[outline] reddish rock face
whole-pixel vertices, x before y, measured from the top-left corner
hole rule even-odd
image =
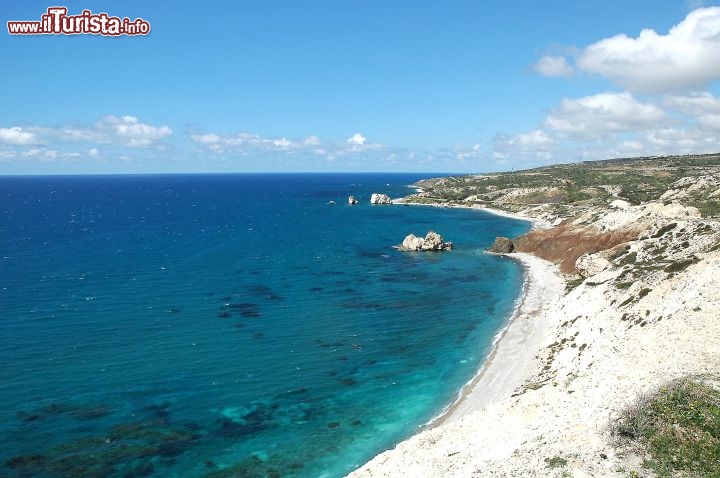
[[[610,231],[600,231],[596,226],[576,225],[567,223],[550,229],[532,231],[513,240],[516,252],[523,252],[530,253],[547,260],[559,264],[561,271],[566,274],[574,273],[576,260],[581,256],[588,253],[594,253],[609,249],[623,243],[636,239],[647,227],[642,225]]]

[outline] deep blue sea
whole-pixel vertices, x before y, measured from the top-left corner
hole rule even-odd
[[[306,174],[244,175],[209,175],[0,178],[0,477],[96,477],[340,477],[415,432],[457,398],[459,390],[478,370],[499,330],[507,323],[522,288],[523,272],[518,263],[482,253],[497,235],[516,236],[526,231],[529,224],[472,210],[408,206],[371,206],[368,199],[373,191],[399,197],[413,192],[408,185],[426,176],[407,174]],[[409,233],[422,235],[433,229],[455,244],[455,251],[440,253],[404,253],[392,248]],[[349,194],[361,200],[355,207],[347,204]]]

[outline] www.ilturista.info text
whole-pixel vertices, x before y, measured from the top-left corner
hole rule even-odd
[[[80,15],[67,15],[67,7],[51,7],[47,9],[47,13],[42,15],[40,21],[7,21],[8,33],[15,35],[62,34],[70,35],[79,34],[89,34],[115,36],[124,35],[147,35],[150,31],[150,24],[141,18],[131,21],[130,19],[111,16],[105,13],[94,14],[89,10],[84,10]]]

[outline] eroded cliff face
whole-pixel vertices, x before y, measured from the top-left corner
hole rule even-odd
[[[570,223],[566,223],[553,228],[536,230],[513,240],[515,251],[530,253],[548,261],[559,264],[561,272],[568,274],[574,273],[576,262],[581,256],[607,250],[635,239],[649,227],[645,224],[641,224],[610,231],[603,231],[595,225],[581,225]]]
[[[628,202],[615,200],[608,206],[595,206],[571,218],[564,219],[559,225],[545,229],[537,229],[513,240],[516,251],[530,253],[559,265],[562,272],[568,274],[579,272],[576,265],[579,258],[588,255],[605,253],[605,260],[611,257],[613,249],[636,240],[649,231],[657,230],[669,224],[679,221],[687,221],[697,223],[703,220],[697,208],[676,203],[651,202],[632,207]]]

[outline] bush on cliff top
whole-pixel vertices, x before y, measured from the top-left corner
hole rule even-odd
[[[618,419],[611,427],[611,432],[616,438],[619,444],[629,443],[648,456],[643,465],[663,477],[678,476],[679,472],[686,476],[709,478],[720,478],[720,391],[706,383],[690,379],[685,379],[671,382],[653,393],[639,397],[635,403],[623,411]]]

